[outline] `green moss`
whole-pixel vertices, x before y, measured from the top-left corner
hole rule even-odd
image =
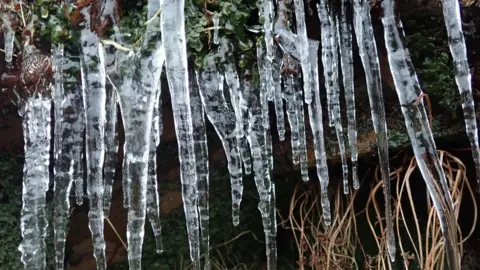
[[[0,198],[0,241],[0,264],[2,269],[24,269],[19,259],[21,253],[17,250],[21,240],[20,225],[20,212],[22,201],[21,197],[22,188],[21,184],[22,164],[12,155],[4,152],[0,154]]]
[[[411,31],[407,31],[406,42],[410,52],[419,80],[424,92],[428,94],[434,106],[433,107],[436,111],[453,118],[458,118],[457,111],[460,104],[460,98],[455,81],[452,61],[448,49],[447,39],[444,26],[443,17],[434,17],[426,14],[424,17],[413,20],[409,20],[406,25],[407,30],[411,27]]]

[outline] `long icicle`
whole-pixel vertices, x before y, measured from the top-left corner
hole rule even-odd
[[[243,191],[241,158],[238,149],[236,117],[232,104],[225,99],[224,92],[224,77],[219,71],[216,66],[213,53],[204,57],[204,69],[199,70],[197,78],[200,95],[207,117],[214,127],[221,141],[226,154],[230,176],[232,193],[232,219],[235,226],[239,224],[239,217],[240,207]]]
[[[384,103],[381,79],[380,67],[374,34],[370,16],[370,5],[368,1],[358,0],[354,0],[354,27],[361,60],[365,74],[367,88],[371,110],[372,120],[377,142],[380,168],[384,193],[385,205],[386,228],[387,246],[390,259],[395,258],[396,252],[395,237],[393,229],[393,223],[391,202],[390,177],[387,129]]]
[[[149,23],[146,30],[146,38],[143,44],[143,49],[149,51],[149,42],[155,41],[155,52],[153,61],[148,63],[146,68],[150,70],[155,69],[150,78],[145,80],[145,84],[149,82],[154,85],[144,85],[147,87],[152,87],[154,101],[152,116],[152,122],[149,149],[148,169],[146,199],[146,214],[152,228],[156,243],[156,252],[159,254],[163,252],[162,229],[160,218],[160,199],[157,180],[157,159],[156,150],[160,143],[160,137],[163,131],[162,108],[162,102],[161,95],[162,91],[160,78],[165,60],[165,52],[160,38],[161,34],[160,17],[157,12],[162,8],[158,0],[148,0],[147,15]]]
[[[158,88],[155,95],[155,101],[152,119],[152,125],[151,138],[149,148],[148,175],[147,187],[146,202],[147,211],[146,214],[151,226],[156,242],[156,251],[159,255],[163,252],[162,231],[160,216],[160,200],[157,179],[157,148],[160,143],[160,137],[162,133],[162,119],[161,121],[162,113],[161,88],[161,83],[158,83]]]
[[[106,269],[104,230],[103,195],[104,194],[103,181],[103,169],[105,149],[105,138],[104,134],[106,114],[105,108],[106,102],[104,51],[97,35],[91,31],[91,18],[87,7],[82,8],[81,12],[85,19],[85,25],[81,31],[82,63],[82,85],[84,101],[85,114],[86,134],[87,188],[87,192],[89,200],[89,226],[92,234],[92,238],[94,249],[94,256],[96,260],[98,270]]]
[[[273,80],[275,89],[274,92],[274,102],[275,106],[276,124],[279,138],[280,142],[285,140],[285,123],[284,112],[282,83],[282,77],[281,73],[282,69],[282,63],[283,57],[278,56],[281,52],[277,44],[275,47],[276,49],[277,57],[274,58],[273,63]]]
[[[321,24],[322,61],[324,69],[325,85],[327,92],[327,97],[330,127],[331,126],[335,128],[342,163],[343,179],[343,190],[346,195],[349,192],[348,181],[348,169],[343,131],[340,112],[340,91],[338,83],[338,57],[335,21],[334,19],[332,10],[330,9],[326,0],[320,0],[318,7],[318,14]]]
[[[299,76],[294,78],[295,103],[297,119],[298,131],[298,145],[299,161],[301,176],[302,180],[305,182],[309,180],[308,175],[308,165],[306,143],[307,145],[306,139],[305,126],[304,105],[304,101],[302,89],[302,77]],[[305,72],[311,72],[310,70]]]
[[[28,98],[26,102],[20,110],[23,117],[23,125],[25,158],[23,178],[22,201],[22,206],[20,224],[23,239],[18,249],[22,252],[21,260],[26,270],[42,270],[46,269],[46,247],[45,240],[47,224],[45,206],[46,208],[46,193],[48,189],[49,175],[50,129],[50,123],[51,99],[45,96],[37,95]]]
[[[273,96],[274,88],[273,79],[272,75],[273,69],[272,63],[275,56],[273,33],[274,20],[275,14],[273,0],[261,0],[259,9],[260,13],[260,17],[262,17],[264,21],[263,26],[264,34],[264,38],[265,50],[264,59],[263,57],[264,64],[263,68],[265,84],[265,98],[268,100],[273,100]]]
[[[260,100],[262,108],[262,126],[266,129],[268,133],[265,139],[265,144],[267,153],[272,153],[272,143],[270,131],[269,104],[268,106],[269,95],[273,93],[270,88],[274,87],[274,84],[272,76],[273,67],[272,66],[272,61],[269,60],[268,52],[262,39],[257,42],[257,61],[258,69],[260,77]],[[269,162],[269,167],[273,169],[273,156],[269,154],[268,158]]]
[[[460,93],[465,121],[466,130],[472,149],[472,153],[475,164],[477,184],[477,188],[480,193],[480,148],[478,138],[478,133],[473,95],[472,93],[471,76],[467,58],[467,53],[464,35],[463,34],[460,12],[459,2],[455,0],[443,0],[443,11],[448,37],[448,41],[451,54],[453,59],[456,82]]]
[[[126,69],[123,82],[119,88],[119,98],[125,132],[124,157],[124,169],[127,186],[122,187],[126,190],[128,210],[127,236],[128,246],[128,257],[130,269],[141,269],[142,246],[144,241],[145,221],[147,209],[147,194],[149,178],[148,174],[151,134],[153,122],[153,112],[159,87],[161,73],[165,57],[160,36],[160,22],[157,11],[161,8],[158,0],[148,0],[147,18],[150,22],[147,27],[143,42],[139,52],[129,55],[126,62],[120,62],[119,66]],[[151,222],[158,244],[159,240],[160,223],[156,222]],[[154,207],[153,211],[158,212],[158,208]],[[162,248],[157,246],[157,251]],[[131,64],[133,66],[125,67]]]
[[[183,196],[190,250],[190,257],[193,262],[193,269],[200,269],[200,263],[199,232],[198,207],[198,194],[194,147],[190,101],[189,93],[187,53],[185,30],[184,0],[161,0],[162,11],[161,16],[161,20],[162,36],[165,41],[166,68],[171,97],[174,121],[178,144],[180,159],[180,176],[182,184],[182,196]]]
[[[251,93],[251,87],[252,87],[250,83],[244,83],[246,80],[245,76],[240,79],[240,85],[238,94],[239,96],[239,105],[238,103],[240,114],[240,127],[241,131],[239,135],[244,138],[240,142],[241,153],[246,152],[242,156],[244,164],[245,174],[250,175],[252,171],[252,160],[251,156],[249,143],[247,138],[247,134],[249,122],[249,102],[250,98],[249,93]]]
[[[325,147],[322,106],[320,99],[319,70],[318,72],[318,54],[319,42],[315,40],[309,40],[310,62],[311,60],[313,86],[312,84],[312,101],[308,106],[308,110],[311,130],[313,134],[315,159],[317,175],[319,179],[321,192],[321,202],[323,214],[324,224],[328,226],[331,224],[331,217],[330,202],[328,196],[328,190],[329,180],[327,159]]]
[[[268,131],[261,123],[263,122],[262,115],[262,107],[260,99],[260,94],[258,89],[253,89],[249,86],[245,87],[251,90],[249,104],[249,125],[247,138],[251,147],[251,151],[253,160],[253,164],[254,178],[260,199],[258,207],[262,217],[262,221],[264,229],[266,242],[267,270],[275,270],[277,267],[276,256],[277,258],[276,241],[276,224],[275,197],[274,186],[270,177],[270,171],[269,158],[266,154],[266,136]],[[243,82],[248,85],[251,82]]]
[[[207,136],[206,130],[205,115],[197,82],[197,75],[193,69],[189,69],[190,94],[192,109],[193,133],[195,151],[196,165],[196,169],[198,180],[198,208],[201,231],[201,235],[202,245],[204,249],[204,262],[205,260],[204,270],[211,269],[210,262],[209,219],[209,168]]]
[[[340,55],[340,59],[343,81],[343,85],[347,110],[348,128],[348,135],[352,168],[352,180],[354,189],[358,189],[360,185],[357,171],[358,159],[357,134],[356,120],[355,103],[354,75],[353,64],[352,41],[352,28],[350,24],[347,20],[347,0],[341,0],[341,11],[336,13],[336,23],[337,37]]]
[[[105,160],[103,169],[105,190],[104,191],[104,212],[105,216],[109,216],[110,206],[112,197],[112,193],[113,181],[114,183],[118,148],[117,129],[117,107],[118,101],[116,92],[111,84],[106,84],[106,114],[105,137]]]
[[[233,47],[226,38],[222,38],[220,41],[221,46],[219,47],[220,59],[223,69],[224,77],[229,89],[230,98],[236,117],[236,124],[237,146],[239,150],[247,175],[251,169],[252,163],[246,138],[245,131],[243,128],[242,109],[242,102],[244,102],[238,74],[235,66],[234,49]]]
[[[54,185],[54,233],[55,261],[56,269],[64,269],[65,243],[65,239],[68,228],[68,216],[70,208],[70,199],[69,197],[74,181],[79,180],[83,181],[83,176],[76,175],[79,166],[81,167],[82,161],[79,154],[82,150],[83,142],[83,124],[82,105],[83,99],[76,81],[74,75],[78,66],[78,61],[74,61],[70,55],[64,56],[64,51],[63,44],[52,46],[52,59],[54,72],[54,95],[55,121],[54,144],[55,162]]]
[[[295,9],[296,28],[297,34],[296,34],[298,42],[297,45],[297,50],[299,51],[300,59],[299,58],[302,71],[303,83],[303,90],[305,103],[310,104],[312,100],[312,80],[310,75],[311,71],[310,62],[308,58],[309,56],[309,46],[307,34],[307,30],[305,14],[304,0],[293,0]]]
[[[283,89],[284,87],[283,97],[286,101],[287,119],[289,123],[290,127],[291,146],[292,152],[292,160],[293,164],[298,165],[300,161],[300,156],[299,152],[300,152],[299,132],[297,111],[295,90],[294,87],[294,79],[292,75],[288,75],[283,77]]]
[[[12,23],[10,19],[9,20],[10,14],[7,12],[1,11],[0,14],[0,18],[2,22],[2,29],[4,41],[4,46],[5,62],[9,63],[12,62],[13,52],[14,50],[15,32],[12,27]]]
[[[390,68],[394,81],[397,94],[399,98],[407,129],[412,145],[417,162],[438,215],[442,232],[445,240],[446,256],[450,269],[460,269],[460,260],[458,248],[457,229],[454,207],[446,178],[438,157],[435,144],[423,103],[420,99],[423,93],[420,86],[412,63],[408,51],[403,45],[404,34],[401,21],[395,15],[394,4],[392,0],[383,0],[382,5],[384,12],[382,19],[385,40]]]

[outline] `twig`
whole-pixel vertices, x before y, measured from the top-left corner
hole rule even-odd
[[[122,45],[112,40],[107,40],[101,39],[101,42],[106,45],[111,45],[120,50],[128,52],[134,51],[133,50]]]
[[[0,52],[3,52],[5,55],[5,50],[0,48]],[[13,57],[17,57],[17,55],[16,54],[12,54]]]
[[[161,8],[159,8],[155,14],[148,20],[144,23],[145,26],[152,22],[161,12]]]
[[[126,243],[125,243],[120,235],[117,231],[113,224],[111,222],[109,218],[108,217],[104,217],[107,222],[110,226],[118,238],[121,242],[123,246],[125,249],[126,250],[127,250],[127,246]]]

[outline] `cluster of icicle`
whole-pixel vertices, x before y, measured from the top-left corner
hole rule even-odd
[[[183,0],[148,0],[148,20],[142,45],[134,51],[103,44],[90,25],[89,5],[80,9],[85,19],[81,32],[81,57],[73,57],[60,45],[53,46],[52,55],[55,74],[52,89],[54,107],[55,213],[54,227],[56,269],[63,269],[71,188],[75,186],[76,204],[82,204],[84,196],[82,159],[84,130],[86,141],[86,188],[89,205],[89,225],[92,235],[97,269],[106,269],[104,230],[104,219],[109,213],[117,150],[117,103],[120,108],[125,131],[123,175],[124,205],[128,210],[127,240],[130,269],[140,269],[145,220],[149,220],[156,238],[157,252],[162,253],[159,199],[156,177],[156,151],[162,131],[160,76],[165,63],[178,142],[182,188],[191,258],[195,269],[201,269],[201,246],[204,250],[205,267],[209,269],[209,172],[205,117],[211,122],[221,140],[227,157],[231,183],[233,225],[239,225],[243,187],[242,176],[253,172],[260,199],[258,206],[264,227],[268,264],[268,269],[276,269],[276,239],[275,186],[271,178],[273,159],[268,104],[273,101],[279,140],[285,140],[284,102],[291,133],[293,163],[300,165],[302,179],[308,182],[304,105],[308,106],[308,115],[314,142],[315,162],[321,190],[321,200],[325,224],[330,225],[331,215],[327,190],[329,181],[320,95],[318,52],[320,46],[325,83],[329,124],[336,131],[343,167],[344,194],[349,192],[347,149],[351,157],[353,188],[358,189],[355,105],[353,78],[352,35],[355,34],[366,79],[373,124],[377,139],[380,166],[385,195],[388,251],[391,259],[395,259],[395,242],[391,215],[387,131],[378,56],[370,15],[370,3],[364,0],[342,1],[340,9],[335,11],[327,0],[319,0],[318,9],[322,33],[320,42],[307,37],[304,1],[293,0],[296,30],[292,29],[293,20],[286,15],[293,3],[283,0],[278,0],[276,14],[273,0],[261,0],[260,15],[264,21],[263,29],[264,39],[258,41],[257,51],[260,87],[253,86],[252,71],[237,72],[233,46],[218,30],[222,20],[217,14],[213,17],[215,48],[204,59],[203,67],[195,71],[188,63]],[[459,269],[460,258],[456,245],[456,226],[451,196],[440,164],[432,134],[421,98],[422,92],[407,50],[403,44],[403,33],[400,20],[395,15],[394,0],[383,0],[383,24],[390,68],[416,158],[441,222],[450,269]],[[46,225],[45,210],[50,142],[50,98],[37,94],[27,98],[21,110],[24,119],[25,155],[23,198],[21,225],[23,239],[20,248],[25,269],[45,269],[45,243]],[[454,60],[456,80],[461,94],[467,130],[471,142],[478,176],[480,172],[478,138],[465,45],[457,0],[444,0],[444,12],[451,51]],[[13,52],[12,30],[7,15],[2,14],[6,61],[10,62]],[[344,133],[341,121],[339,69],[341,69],[348,123],[348,146],[344,140]],[[115,23],[114,0],[103,0],[100,10],[103,21],[109,17]],[[117,44],[126,44],[118,28],[114,28],[114,39]],[[353,9],[353,30],[347,15]],[[81,84],[73,76],[81,69]]]

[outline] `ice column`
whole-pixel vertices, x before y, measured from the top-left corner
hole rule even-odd
[[[309,40],[309,46],[310,58],[312,70],[312,77],[313,81],[312,90],[312,101],[308,106],[310,125],[313,134],[314,146],[315,160],[317,175],[319,179],[321,192],[321,202],[324,222],[327,226],[331,224],[331,219],[330,202],[328,196],[328,188],[329,180],[327,160],[325,146],[323,122],[322,109],[320,98],[319,71],[318,70],[318,52],[319,42],[314,40]]]
[[[477,185],[478,190],[480,191],[480,149],[478,139],[478,132],[476,119],[474,102],[472,93],[471,76],[467,58],[467,54],[464,35],[462,29],[462,23],[460,13],[459,2],[455,0],[443,0],[443,11],[450,49],[453,59],[456,82],[460,93],[465,121],[466,130],[472,149],[472,153],[475,164],[476,171]]]
[[[391,204],[390,177],[388,143],[386,120],[379,61],[377,49],[371,21],[370,14],[370,6],[369,2],[360,0],[354,0],[354,27],[361,60],[365,72],[366,82],[370,105],[373,125],[376,136],[378,150],[380,170],[382,179],[385,202],[386,229],[387,245],[390,258],[394,258],[396,254],[395,236],[393,229],[392,209]]]
[[[106,112],[105,107],[106,101],[104,53],[102,46],[97,35],[91,31],[90,22],[90,17],[87,6],[82,9],[81,12],[85,19],[80,38],[82,55],[81,56],[82,78],[82,86],[84,102],[85,112],[86,135],[87,187],[87,192],[89,199],[89,227],[91,231],[94,249],[94,254],[97,264],[97,269],[106,269],[104,230],[103,196],[104,192],[103,177],[103,169],[105,150],[105,130]]]
[[[46,268],[45,253],[46,246],[45,241],[47,223],[45,210],[46,204],[46,192],[48,189],[49,177],[50,127],[51,98],[36,93],[35,96],[29,97],[26,102],[20,110],[23,117],[23,127],[25,159],[23,176],[22,205],[20,225],[23,239],[18,249],[22,252],[21,260],[24,265],[24,269],[31,270],[41,270]]]
[[[180,160],[180,174],[182,185],[182,192],[187,225],[187,231],[189,236],[190,254],[192,260],[194,264],[193,268],[197,270],[200,266],[199,232],[198,207],[198,196],[196,166],[192,125],[192,119],[189,92],[189,82],[185,31],[184,0],[162,0],[162,12],[161,19],[162,37],[165,41],[166,70],[170,91],[174,121],[178,144]]]
[[[403,40],[404,35],[401,21],[395,17],[394,8],[394,4],[392,0],[386,0],[381,3],[384,10],[382,21],[384,28],[384,34],[390,68],[392,74],[404,117],[407,129],[418,165],[425,181],[431,198],[436,209],[440,222],[440,226],[445,240],[445,244],[447,259],[450,269],[460,269],[460,261],[459,252],[457,248],[457,229],[453,203],[446,178],[438,157],[435,144],[423,103],[419,98],[422,93],[416,74],[407,49],[403,45]]]
[[[230,176],[232,192],[232,217],[234,226],[239,224],[239,214],[241,201],[243,192],[242,169],[240,154],[238,149],[236,117],[232,103],[227,101],[224,95],[224,78],[217,69],[213,54],[210,54],[205,57],[205,68],[200,70],[197,74],[198,85],[202,102],[207,116],[209,120],[213,125],[221,141],[226,154]]]

